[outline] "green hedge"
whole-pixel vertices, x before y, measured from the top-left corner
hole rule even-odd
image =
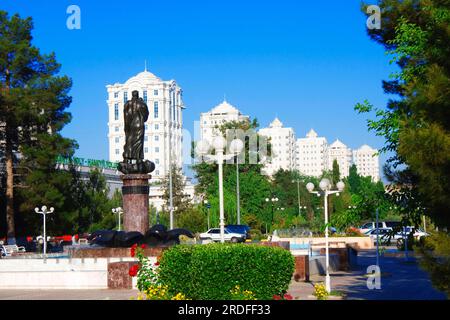
[[[253,292],[258,300],[270,300],[275,295],[279,295],[287,291],[294,271],[294,258],[289,251],[278,247],[271,247],[243,244],[210,244],[206,245],[179,245],[165,251],[160,261],[159,274],[160,280],[169,287],[170,293],[175,294],[181,292],[189,298],[196,300],[231,300],[230,290],[239,285],[242,290],[248,290]]]

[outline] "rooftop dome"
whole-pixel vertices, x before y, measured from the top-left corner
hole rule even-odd
[[[338,139],[330,145],[330,148],[347,148],[347,146]]]
[[[141,72],[135,76],[127,80],[126,84],[133,83],[131,82],[147,83],[151,83],[157,81],[161,81],[161,79],[156,76],[152,73],[146,70],[142,72]]]
[[[279,128],[283,127],[283,124],[278,118],[277,116],[270,125],[271,128]]]
[[[237,109],[226,101],[225,99],[222,103],[213,108],[210,112],[214,114],[221,114],[240,113],[238,109]]]
[[[309,138],[317,138],[318,134],[312,129],[307,133],[306,137]]]

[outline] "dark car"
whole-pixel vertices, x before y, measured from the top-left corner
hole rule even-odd
[[[250,233],[250,227],[246,225],[226,225],[225,228],[230,232],[235,233],[242,234],[246,236],[246,239],[250,239],[251,238]]]

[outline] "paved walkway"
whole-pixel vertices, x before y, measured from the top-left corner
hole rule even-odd
[[[138,291],[136,290],[98,290],[92,289],[94,290],[0,290],[0,300],[129,300],[133,297],[137,297]]]
[[[335,272],[331,274],[331,282],[332,290],[343,292],[348,300],[445,300],[447,296],[433,288],[427,274],[418,267],[417,261],[412,257],[408,263],[403,257],[380,257],[380,265],[382,274],[380,290],[368,290],[367,285],[367,277],[365,276],[368,266],[375,264],[375,250],[359,252],[358,259],[358,267],[351,272]],[[137,290],[0,290],[0,300],[127,300],[137,296]],[[297,300],[315,300],[313,283],[324,282],[324,276],[312,276],[309,283],[292,281],[288,292]]]
[[[367,286],[367,278],[365,275],[367,271],[367,267],[376,263],[375,250],[360,252],[358,256],[358,267],[351,272],[336,272],[331,274],[331,282],[332,290],[336,290],[345,293],[347,300],[446,300],[446,295],[433,288],[427,273],[419,268],[417,260],[411,257],[407,263],[403,257],[380,257],[380,267],[382,275],[381,282],[381,289],[369,290]],[[296,299],[303,300],[315,299],[312,297],[313,290],[313,284],[319,282],[324,282],[324,276],[313,276],[310,283],[300,282],[292,282],[289,291]]]

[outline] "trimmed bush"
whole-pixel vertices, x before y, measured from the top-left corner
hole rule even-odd
[[[231,292],[237,285],[243,290],[249,290],[259,300],[271,300],[274,295],[281,295],[287,291],[294,269],[294,258],[289,251],[278,247],[270,247],[242,244],[209,244],[189,246],[179,245],[165,251],[160,261],[159,272],[159,278],[163,284],[167,285],[171,293],[183,293],[186,297],[196,300],[229,300],[233,298]]]

